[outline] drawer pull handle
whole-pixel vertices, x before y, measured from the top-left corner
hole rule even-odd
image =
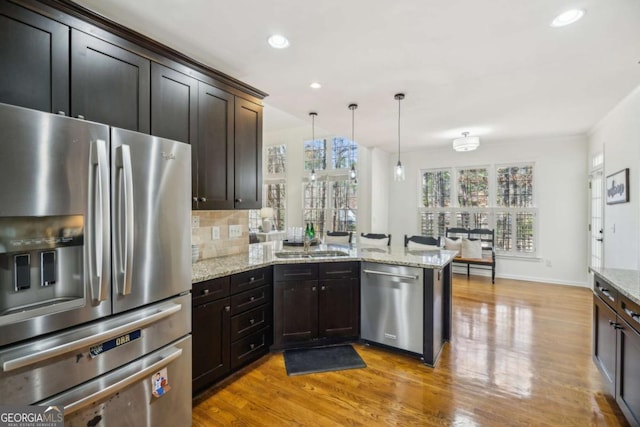
[[[252,297],[251,295],[250,300],[252,303],[255,299],[255,297],[253,296]]]
[[[321,286],[321,290],[325,291],[324,290],[327,288],[325,286]]]
[[[624,308],[625,313],[630,316],[633,320],[639,323],[640,323],[640,314],[634,312],[627,308]]]
[[[255,344],[253,343],[251,345],[250,343],[250,348],[252,351],[255,347]]]
[[[316,291],[316,287],[314,285],[312,288],[312,291]]]
[[[251,282],[255,281],[255,277],[251,276],[249,279],[250,283]]]
[[[230,311],[230,306],[225,306],[225,311],[228,312]]]
[[[255,319],[250,319],[250,321],[249,321],[252,326],[255,322]]]
[[[616,301],[610,293],[608,289],[600,286],[597,286],[598,290],[603,294],[609,299],[612,301]]]
[[[209,292],[209,289],[204,289],[202,293],[205,295],[209,294],[210,290]]]

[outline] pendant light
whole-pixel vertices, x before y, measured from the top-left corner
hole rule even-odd
[[[355,115],[355,111],[358,107],[358,105],[354,103],[353,103],[348,106],[348,107],[352,112],[352,137],[351,139],[352,143],[355,142],[354,135],[354,127]],[[353,180],[357,182],[357,173],[352,159],[350,171],[350,179]]]
[[[400,123],[401,111],[400,107],[401,103],[405,96],[403,93],[397,93],[394,97],[398,102],[398,158],[397,163],[394,169],[394,181],[405,181],[405,171],[400,159]]]
[[[318,114],[315,112],[310,112],[309,115],[311,116],[312,120],[312,142],[314,146],[315,144],[315,118]],[[315,167],[315,158],[313,158],[312,161],[312,169],[309,178],[311,182],[315,182],[316,178]]]

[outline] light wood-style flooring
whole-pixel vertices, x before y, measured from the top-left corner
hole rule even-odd
[[[372,347],[354,344],[368,368],[290,377],[286,375],[282,353],[272,353],[194,399],[193,427],[226,425],[243,426],[332,426],[336,425],[463,426],[614,426],[627,425],[615,402],[605,395],[600,375],[591,358],[592,291],[583,288],[498,279],[492,286],[488,277],[454,275],[453,288],[453,327],[451,343],[446,344],[436,368],[429,368],[415,359]]]

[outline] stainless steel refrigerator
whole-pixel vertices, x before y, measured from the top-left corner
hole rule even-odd
[[[65,426],[179,426],[191,424],[191,301],[190,220],[191,148],[186,144],[71,118],[0,104],[0,404],[58,405],[65,407]]]

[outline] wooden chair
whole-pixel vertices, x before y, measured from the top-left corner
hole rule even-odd
[[[351,243],[352,239],[352,232],[335,231],[333,232],[327,232],[325,236],[324,243],[329,244],[341,244],[346,245]]]
[[[361,233],[361,237],[367,239],[365,244],[371,245],[382,246],[387,245],[385,246],[390,246],[391,239],[391,235],[374,233]],[[363,243],[362,239],[359,243]],[[386,238],[386,243],[385,241]]]
[[[424,236],[420,235],[416,235],[410,236],[404,235],[404,247],[408,247],[410,241],[419,245],[434,246],[440,246],[440,239],[438,238]]]
[[[467,276],[470,276],[470,267],[491,268],[491,275],[492,283],[495,283],[495,273],[496,261],[494,245],[495,245],[495,234],[493,229],[478,229],[454,228],[446,228],[445,236],[450,239],[458,240],[459,239],[468,239],[474,241],[480,240],[483,256],[479,258],[463,258],[461,250],[452,262],[467,265]]]

